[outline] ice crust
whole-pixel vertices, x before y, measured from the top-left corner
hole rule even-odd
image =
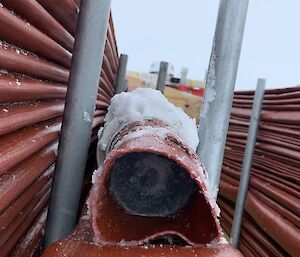
[[[160,91],[148,88],[139,88],[129,93],[125,92],[116,95],[112,98],[110,107],[108,108],[108,112],[105,118],[106,123],[105,128],[99,131],[99,136],[100,140],[98,146],[101,150],[105,150],[110,139],[119,129],[132,122],[133,122],[145,119],[158,119],[170,125],[174,130],[189,146],[195,150],[197,148],[199,141],[195,119],[191,118],[180,109],[176,107],[167,100]]]
[[[208,73],[207,84],[205,92],[203,104],[200,116],[202,117],[200,118],[205,118],[207,114],[210,107],[214,101],[216,96],[216,91],[215,86],[216,82],[215,65],[216,56],[215,49],[215,40],[214,38],[212,50],[212,54],[210,58],[209,68]]]

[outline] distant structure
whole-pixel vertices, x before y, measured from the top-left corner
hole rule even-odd
[[[127,77],[129,84],[133,85],[137,87],[141,86],[153,88],[156,88],[159,70],[160,66],[160,62],[155,62],[151,64],[148,74],[147,72],[129,71],[127,73]],[[198,80],[188,79],[188,67],[182,67],[181,70],[180,77],[175,77],[175,70],[173,65],[169,64],[167,75],[167,79],[166,84],[173,87],[177,87],[182,86],[187,87],[184,91],[188,91],[187,88],[198,89],[204,89],[206,82],[202,80]]]

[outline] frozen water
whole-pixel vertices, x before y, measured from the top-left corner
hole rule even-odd
[[[215,39],[213,42],[212,52],[209,65],[208,75],[207,80],[207,84],[204,97],[203,106],[200,114],[201,118],[204,118],[206,115],[208,111],[210,106],[215,99],[216,95],[215,84],[216,83],[215,66],[216,55],[215,50]]]
[[[92,120],[88,112],[86,111],[84,111],[83,116],[83,120],[87,122],[92,122]]]
[[[165,98],[160,91],[148,88],[139,88],[130,93],[124,92],[116,95],[112,98],[110,107],[108,108],[108,112],[105,118],[106,125],[104,130],[99,131],[99,138],[100,136],[99,147],[103,150],[105,150],[110,139],[117,131],[120,128],[129,123],[145,119],[158,119],[163,121],[170,125],[179,136],[191,147],[196,150],[199,142],[196,123],[194,119],[191,118],[180,109],[176,107]]]

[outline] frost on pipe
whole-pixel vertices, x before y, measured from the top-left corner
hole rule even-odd
[[[137,245],[165,237],[179,237],[188,244],[193,245],[208,244],[221,238],[221,231],[218,219],[218,207],[208,193],[206,172],[194,150],[198,141],[196,123],[182,111],[171,104],[158,91],[146,89],[139,89],[131,93],[123,93],[114,97],[106,118],[107,123],[104,130],[100,132],[99,150],[106,151],[101,159],[105,159],[101,173],[96,179],[91,196],[91,205],[92,225],[96,243],[102,244]]]

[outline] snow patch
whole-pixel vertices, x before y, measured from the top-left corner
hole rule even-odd
[[[46,125],[45,128],[46,128],[50,131],[48,132],[59,132],[61,129],[62,124],[60,123],[53,126],[50,126]]]
[[[17,86],[17,88],[19,88],[21,84],[21,82],[17,79],[16,78],[16,82],[15,82]]]
[[[102,171],[103,167],[101,166],[93,172],[92,179],[92,183],[94,184],[99,181]]]
[[[83,116],[83,120],[87,122],[92,122],[92,120],[88,112],[86,111],[84,111]]]
[[[8,71],[4,69],[0,69],[0,74],[8,74],[9,72]]]
[[[99,144],[100,149],[104,152],[111,138],[119,129],[127,124],[137,121],[147,119],[156,119],[161,120],[170,125],[179,136],[191,147],[196,151],[199,141],[195,119],[191,118],[180,109],[176,107],[165,98],[160,91],[147,88],[139,88],[129,93],[125,92],[116,95],[112,98],[110,107],[108,108],[108,112],[105,118],[106,125],[104,129],[99,131],[98,135],[100,139]]]
[[[99,186],[99,182],[102,172],[103,167],[102,164],[99,168],[94,171],[92,177],[92,181],[93,185],[88,198],[86,202],[87,208],[87,214],[90,218],[92,214],[92,200],[95,196],[95,194],[98,190]]]

